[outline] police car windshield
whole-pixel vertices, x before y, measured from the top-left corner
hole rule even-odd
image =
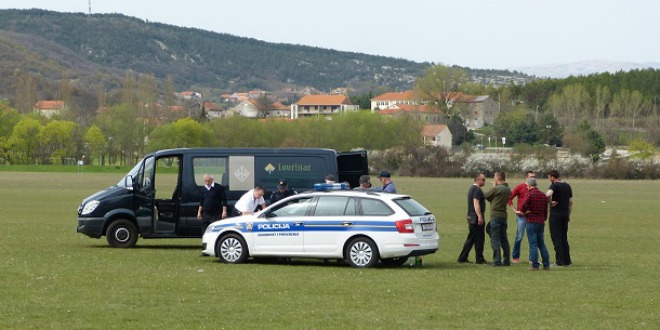
[[[393,201],[407,212],[411,216],[419,216],[428,215],[432,213],[419,203],[408,196],[404,198],[394,199]]]

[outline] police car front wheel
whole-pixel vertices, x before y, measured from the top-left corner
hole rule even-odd
[[[366,237],[359,237],[350,241],[346,249],[346,260],[352,267],[363,268],[371,267],[377,264],[379,259],[379,253],[376,244],[370,239]]]
[[[242,263],[246,261],[248,257],[248,251],[247,246],[244,240],[239,235],[233,234],[229,234],[222,237],[217,241],[216,248],[216,254],[221,262],[234,264],[238,263]]]

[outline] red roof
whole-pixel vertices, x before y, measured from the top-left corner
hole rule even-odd
[[[341,95],[336,95],[318,94],[316,95],[307,95],[303,97],[295,104],[303,106],[324,105],[352,105],[351,101],[347,96]]]
[[[211,102],[204,102],[202,106],[208,110],[214,110],[219,111],[221,110],[219,106]]]
[[[382,94],[375,97],[370,100],[373,101],[394,101],[403,100],[405,101],[416,100],[416,97],[415,92],[411,91],[406,91],[404,92],[391,92]]]
[[[35,109],[44,110],[58,110],[64,108],[64,101],[58,100],[42,100],[37,102],[34,106]]]
[[[444,129],[447,129],[447,125],[441,124],[429,124],[423,126],[422,133],[425,136],[430,137],[434,137],[441,133]]]

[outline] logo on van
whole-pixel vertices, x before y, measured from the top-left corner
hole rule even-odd
[[[247,170],[244,166],[240,166],[240,167],[233,172],[233,173],[240,182],[244,182],[250,175],[251,174],[249,170]]]
[[[264,169],[270,174],[272,174],[272,172],[276,169],[270,162]]]

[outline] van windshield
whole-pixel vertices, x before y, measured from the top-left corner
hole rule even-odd
[[[144,160],[145,159],[141,159],[126,175],[127,176],[131,176],[135,181],[136,177],[136,176],[141,167]],[[124,176],[117,184],[118,187],[125,187],[124,184],[125,183]]]

